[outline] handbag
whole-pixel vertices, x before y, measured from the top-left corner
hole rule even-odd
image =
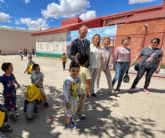
[[[136,63],[134,67],[135,71],[139,71],[140,69],[140,64],[138,62],[137,65]]]
[[[130,82],[130,77],[127,73],[123,78],[123,82],[128,83]]]
[[[136,70],[134,71],[139,71],[142,66],[148,58],[149,57],[155,52],[155,49],[152,53],[151,51],[151,54],[147,56],[145,60],[144,60],[142,64],[139,63],[135,64],[134,69]],[[145,64],[145,67],[148,68],[152,68],[152,65],[150,64]]]

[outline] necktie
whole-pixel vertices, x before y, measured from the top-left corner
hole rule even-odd
[[[82,40],[83,52],[86,52],[85,40]]]

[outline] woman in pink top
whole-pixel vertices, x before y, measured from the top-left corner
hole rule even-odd
[[[128,47],[130,43],[130,37],[126,37],[122,39],[121,42],[122,46],[118,47],[115,51],[115,52],[116,67],[115,67],[116,69],[115,76],[112,82],[112,86],[114,86],[117,81],[118,81],[117,87],[116,88],[115,93],[120,93],[120,88],[123,78],[124,75],[129,68],[131,60],[131,52],[129,48]]]

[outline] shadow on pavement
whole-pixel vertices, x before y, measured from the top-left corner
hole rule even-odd
[[[154,131],[158,131],[160,133],[165,134],[165,130],[156,130],[157,125],[155,121],[147,118],[124,117],[120,118],[115,117],[111,115],[113,111],[109,107],[117,107],[121,106],[116,102],[118,101],[112,97],[114,96],[109,96],[109,94],[105,89],[100,92],[96,98],[87,99],[87,105],[86,103],[85,113],[87,118],[87,122],[78,122],[78,126],[75,131],[80,135],[84,135],[88,137],[95,136],[101,138],[123,138],[128,136],[133,137],[137,137],[137,134],[140,134],[141,137],[150,138],[155,138]],[[57,138],[64,134],[64,111],[62,99],[61,95],[62,91],[61,90],[57,90],[50,86],[46,88],[50,90],[50,94],[48,95],[49,107],[48,109],[41,106],[34,120],[30,121],[27,121],[24,114],[22,110],[24,98],[24,94],[18,95],[18,104],[20,112],[20,116],[18,122],[11,122],[14,129],[12,133],[7,135],[7,138],[21,138],[23,135],[29,138],[39,138],[44,136],[44,138]],[[104,102],[108,102],[111,106],[105,106]],[[68,130],[67,134],[72,135],[72,131]],[[62,127],[61,131],[58,127]]]

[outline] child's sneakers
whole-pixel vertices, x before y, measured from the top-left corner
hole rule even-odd
[[[76,129],[76,125],[71,122],[72,123],[66,124],[65,123],[65,128]]]
[[[47,101],[46,103],[45,101],[44,106],[45,107],[47,108],[49,106]]]
[[[12,132],[12,129],[10,125],[6,123],[7,124],[4,124],[2,128],[2,132],[7,133],[8,132]]]
[[[19,117],[20,116],[18,111],[15,111],[16,117]]]
[[[77,121],[81,122],[85,122],[86,121],[86,117],[83,115],[80,117],[79,118]]]

